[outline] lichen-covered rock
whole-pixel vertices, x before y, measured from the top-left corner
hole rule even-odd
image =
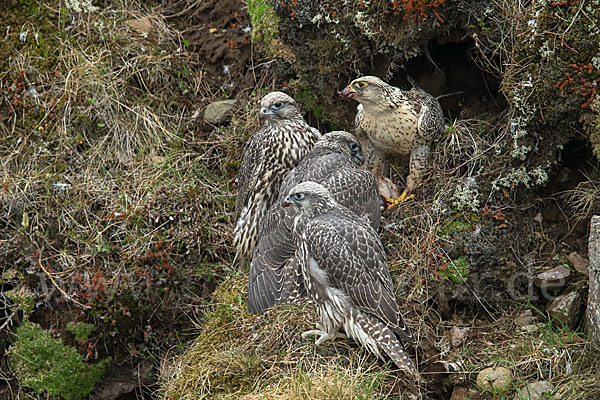
[[[504,367],[489,367],[491,368],[486,368],[479,372],[476,379],[477,385],[480,389],[485,390],[492,390],[496,392],[501,392],[509,387],[512,382],[513,378],[512,372],[508,369]]]
[[[571,291],[569,293],[559,296],[550,302],[547,307],[547,311],[554,321],[558,322],[564,326],[572,328],[574,323],[578,320],[581,303],[581,295],[576,291]]]
[[[586,319],[587,329],[593,341],[600,343],[600,216],[594,216],[591,221],[589,241],[589,258],[590,262],[589,279],[589,290],[587,307],[586,312]]]
[[[233,110],[236,104],[236,100],[223,100],[214,102],[208,105],[204,111],[203,118],[205,122],[213,124],[221,124],[227,122],[230,118]]]

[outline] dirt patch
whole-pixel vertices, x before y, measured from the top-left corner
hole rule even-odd
[[[182,1],[163,1],[164,13],[168,22],[179,31],[187,42],[182,44],[191,54],[196,67],[205,69],[204,77],[214,86],[216,92],[222,92],[231,97],[235,97],[238,93],[253,86],[255,82],[255,77],[252,72],[252,51],[250,39],[251,32],[250,21],[244,2],[233,0],[211,0],[202,2]]]

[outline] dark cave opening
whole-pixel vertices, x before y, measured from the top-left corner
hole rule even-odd
[[[508,107],[506,100],[500,90],[500,81],[498,77],[482,69],[476,62],[476,48],[472,39],[447,42],[432,41],[428,46],[428,54],[421,55],[405,62],[402,69],[391,79],[390,84],[405,89],[411,88],[407,75],[413,79],[426,91],[435,96],[442,96],[439,101],[447,118],[455,119],[484,118],[486,114],[492,116],[499,114]]]
[[[590,163],[594,162],[591,145],[587,139],[577,138],[566,143],[561,152],[562,167],[578,171],[584,171],[590,168]]]

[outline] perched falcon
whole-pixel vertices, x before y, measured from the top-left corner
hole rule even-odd
[[[313,181],[321,184],[327,188],[337,202],[347,207],[359,216],[366,218],[368,223],[375,229],[379,227],[380,215],[379,194],[376,181],[371,172],[356,168],[364,163],[364,158],[358,140],[348,132],[334,131],[324,135],[298,165],[288,173],[281,186],[278,201],[271,206],[261,226],[258,243],[253,255],[250,270],[248,293],[248,311],[255,314],[262,314],[269,307],[287,302],[296,302],[304,299],[306,295],[301,274],[295,254],[296,249],[291,231],[295,213],[294,207],[281,208],[281,203],[293,187],[303,181]]]
[[[376,231],[367,223],[347,208],[337,203],[325,187],[315,182],[303,182],[294,187],[282,203],[283,207],[293,206],[297,213],[293,225],[293,232],[298,254],[298,261],[308,296],[317,306],[320,317],[318,329],[303,333],[303,337],[315,334],[320,336],[316,344],[335,338],[342,327],[349,337],[358,341],[381,358],[381,350],[389,356],[399,368],[416,373],[416,369],[404,350],[401,340],[414,344],[412,336],[402,317],[395,299],[391,277],[386,263],[384,247]]]
[[[273,92],[266,95],[261,101],[259,119],[265,123],[260,129],[252,135],[246,144],[238,176],[238,190],[236,202],[236,224],[233,232],[234,238],[233,242],[236,249],[236,259],[241,265],[245,264],[246,257],[251,255],[256,244],[259,225],[269,207],[277,198],[281,182],[285,176],[308,152],[320,137],[320,132],[306,123],[292,98],[281,92]]]
[[[340,94],[345,98],[351,98],[359,102],[355,123],[357,130],[365,133],[370,141],[368,152],[367,168],[371,169],[376,176],[387,173],[388,166],[386,156],[391,155],[409,156],[409,173],[405,190],[399,198],[395,200],[393,204],[407,200],[409,193],[421,183],[428,166],[429,150],[429,144],[443,135],[444,123],[443,113],[439,103],[435,98],[419,88],[415,88],[407,91],[391,86],[377,77],[371,76],[366,76],[353,80]]]

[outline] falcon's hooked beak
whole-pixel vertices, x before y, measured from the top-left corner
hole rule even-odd
[[[364,164],[365,160],[364,156],[361,151],[357,153],[355,153],[353,159],[354,163],[358,166],[362,166]]]
[[[286,197],[283,201],[281,205],[283,206],[281,207],[287,207],[292,206],[293,202],[294,201],[289,198],[290,197]]]
[[[275,114],[271,111],[271,110],[265,107],[261,107],[259,114],[259,120],[262,121],[269,118],[270,117]]]
[[[342,97],[346,99],[355,97],[357,93],[353,90],[352,89],[350,85],[348,85],[340,92],[339,93]]]

